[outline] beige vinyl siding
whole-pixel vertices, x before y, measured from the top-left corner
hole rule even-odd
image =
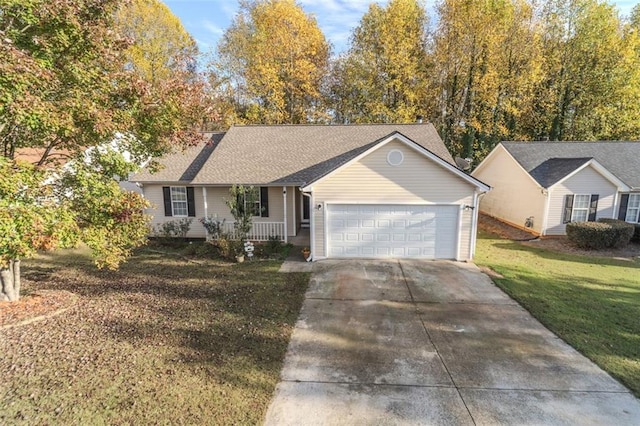
[[[592,167],[587,167],[565,181],[553,187],[550,193],[550,199],[548,215],[548,224],[547,235],[565,235],[565,224],[562,223],[563,219],[564,201],[565,195],[574,194],[599,194],[599,199],[597,208],[596,219],[603,218],[614,218],[614,210],[615,196],[617,192],[617,188]]]
[[[143,186],[143,195],[151,204],[151,208],[146,209],[145,213],[151,216],[151,225],[154,230],[159,225],[169,221],[182,219],[185,217],[165,217],[164,210],[163,186],[168,186],[185,187],[190,185],[172,185],[168,184],[162,185],[154,185],[148,184]],[[194,187],[195,217],[186,217],[192,219],[191,226],[189,231],[186,237],[193,238],[205,238],[205,231],[198,219],[204,215],[203,199],[201,189],[202,188]]]
[[[209,216],[216,216],[220,219],[224,219],[228,222],[233,222],[234,219],[225,201],[229,198],[229,187],[207,187],[207,212]],[[145,198],[152,203],[152,207],[145,212],[152,216],[152,224],[154,228],[159,224],[180,218],[164,216],[164,204],[162,187],[172,185],[153,185],[149,184],[143,186]],[[281,187],[269,187],[269,217],[254,217],[253,222],[282,222],[284,218],[283,192]],[[199,219],[204,216],[204,200],[202,187],[194,187],[194,193],[196,213],[189,232],[187,236],[193,238],[205,238],[206,233]],[[295,187],[287,187],[288,220],[288,235],[292,236],[296,228],[293,222],[293,202],[292,198],[295,191]]]
[[[315,230],[315,243],[314,252],[317,256],[326,257],[324,238],[326,208],[319,211],[313,208],[321,203],[401,204],[443,204],[472,205],[473,201],[474,186],[401,142],[392,141],[359,160],[336,172],[313,186],[313,201],[312,212]],[[472,214],[463,211],[462,220],[461,240],[459,250],[461,260],[469,259]],[[390,166],[387,161],[387,154],[394,149],[400,150],[405,158],[400,166]]]
[[[472,175],[483,182],[491,186],[492,190],[482,196],[480,203],[480,211],[489,215],[523,228],[527,218],[533,216],[533,225],[532,230],[538,234],[542,233],[545,204],[545,197],[540,186],[530,176],[502,146],[498,145],[493,153]]]

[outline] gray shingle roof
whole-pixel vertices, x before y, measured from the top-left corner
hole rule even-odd
[[[277,184],[286,184],[298,185],[311,182],[360,154],[382,139],[396,132],[400,133],[454,166],[453,159],[431,123],[419,124],[326,125],[237,126],[231,127],[192,182],[194,184],[229,184],[238,183],[262,185]]]
[[[530,174],[542,187],[547,188],[558,182],[592,159],[590,158],[552,158],[545,161],[529,172]]]
[[[224,133],[204,133],[202,143],[164,157],[159,160],[160,168],[156,173],[151,173],[146,167],[131,177],[130,181],[143,183],[160,182],[191,182],[209,158],[217,145],[224,135]]]
[[[540,166],[545,162],[551,159],[580,159],[593,158],[610,172],[631,187],[640,189],[640,142],[604,141],[606,142],[502,142],[502,144],[520,165],[531,174],[533,170]]]

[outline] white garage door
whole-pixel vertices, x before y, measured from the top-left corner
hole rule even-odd
[[[327,207],[328,231],[328,257],[410,257],[436,259],[453,259],[457,257],[458,225],[458,206],[420,205],[358,205],[330,204]]]

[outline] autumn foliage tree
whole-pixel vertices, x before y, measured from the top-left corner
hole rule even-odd
[[[351,47],[346,53],[332,60],[332,71],[325,83],[334,121],[342,123],[412,121],[419,114],[433,122],[451,153],[480,160],[501,140],[555,140],[640,139],[640,8],[635,7],[627,21],[622,20],[613,6],[602,0],[438,0],[432,27],[428,28],[423,4],[416,0],[391,0],[384,6],[372,4],[353,33]]]
[[[132,42],[125,52],[128,67],[134,70],[146,80],[153,84],[172,77],[175,71],[179,71],[186,67],[193,70],[198,50],[194,39],[184,28],[180,21],[163,2],[156,0],[133,0],[121,5],[117,12],[115,22],[120,33]]]
[[[325,114],[322,102],[321,87],[328,64],[330,48],[315,19],[305,13],[294,0],[258,0],[241,4],[241,10],[223,36],[218,48],[218,55],[213,64],[213,79],[220,94],[224,94],[232,105],[236,116],[229,121],[272,124],[288,123],[293,124],[321,120]]]
[[[113,19],[121,2],[113,0],[0,0],[0,154],[1,209],[0,218],[0,268],[1,276],[0,299],[19,297],[19,261],[38,250],[64,247],[83,239],[93,250],[98,266],[115,267],[126,258],[131,248],[143,243],[147,220],[139,213],[146,204],[138,195],[121,192],[113,175],[126,176],[129,170],[115,154],[93,159],[88,167],[82,154],[89,148],[99,146],[119,135],[127,142],[127,149],[136,159],[156,157],[170,150],[199,140],[198,126],[210,112],[203,80],[182,66],[158,84],[153,84],[127,67],[129,40],[114,29]],[[16,152],[24,148],[35,148],[41,153],[36,168],[15,160]],[[63,168],[61,161],[49,162],[54,150],[64,151],[71,162]]]
[[[333,62],[331,81],[328,83],[331,89],[332,109],[336,121],[356,123],[393,122],[401,123],[415,121],[417,115],[424,115],[429,97],[433,97],[433,92],[429,90],[430,59],[427,54],[427,17],[425,9],[421,2],[416,0],[391,0],[384,8],[373,2],[352,35],[351,46],[347,53]]]

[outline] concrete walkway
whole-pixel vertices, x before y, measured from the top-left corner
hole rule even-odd
[[[309,290],[290,343],[281,377],[265,420],[266,425],[302,425],[441,424],[464,425],[525,424],[640,425],[640,402],[624,387],[545,328],[527,312],[502,292],[473,265],[450,262],[402,261],[350,261],[316,261]]]

